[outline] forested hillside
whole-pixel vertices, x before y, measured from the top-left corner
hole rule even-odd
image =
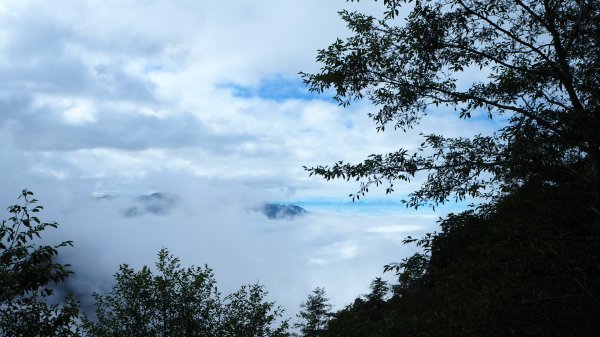
[[[593,205],[594,192],[578,184],[546,185],[532,183],[523,186],[492,204],[450,216],[440,223],[440,231],[417,242],[425,251],[387,267],[398,275],[398,284],[392,284],[386,296],[359,296],[352,305],[334,313],[325,330],[317,336],[594,336],[600,328],[600,225],[598,214]]]

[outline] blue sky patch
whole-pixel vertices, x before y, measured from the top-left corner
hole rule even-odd
[[[160,64],[151,64],[143,67],[143,73],[146,74],[154,73],[167,72],[171,72],[171,73],[175,71],[175,69],[170,68]]]
[[[388,198],[367,198],[352,202],[350,199],[323,199],[319,198],[309,199],[280,201],[276,203],[287,204],[291,204],[296,205],[310,211],[358,212],[364,214],[402,214],[407,213],[415,214],[414,208],[407,208],[405,204],[400,201],[403,197],[390,197]],[[467,209],[470,202],[462,201],[464,202],[448,202],[447,204],[436,207],[436,211],[441,215],[452,212],[457,213]],[[421,212],[426,213],[431,212],[431,208],[424,206],[417,211],[417,213]]]
[[[304,100],[319,99],[331,100],[331,95],[312,93],[300,78],[286,78],[282,76],[275,76],[277,77],[261,80],[257,86],[246,86],[236,83],[226,83],[219,86],[221,88],[230,90],[235,97],[246,98],[258,98],[267,100],[280,101],[291,99],[302,99]]]

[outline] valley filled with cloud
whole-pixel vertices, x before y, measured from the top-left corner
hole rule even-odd
[[[248,1],[208,2],[135,0],[121,1],[2,1],[0,7],[0,154],[2,182],[1,205],[12,205],[22,188],[31,189],[44,207],[43,220],[59,222],[60,227],[46,234],[50,241],[74,240],[75,247],[62,250],[60,258],[76,272],[67,285],[80,296],[110,289],[113,274],[122,262],[136,267],[152,264],[159,249],[165,246],[186,265],[210,265],[225,291],[256,281],[265,284],[272,297],[292,313],[313,287],[324,286],[338,309],[368,289],[371,278],[381,275],[383,265],[410,255],[415,249],[400,243],[407,235],[417,236],[435,228],[437,219],[460,208],[460,204],[435,209],[409,210],[400,202],[421,180],[397,187],[394,195],[385,196],[384,190],[373,190],[364,201],[353,204],[348,196],[359,188],[354,182],[325,181],[309,176],[302,166],[360,161],[369,154],[416,148],[423,140],[416,131],[378,133],[367,115],[374,107],[358,102],[346,109],[339,106],[326,94],[309,93],[297,72],[317,71],[316,51],[348,33],[336,13],[343,8],[377,12],[378,3],[359,4],[342,1]],[[440,132],[448,136],[481,133],[496,127],[484,119],[461,120],[453,113],[432,113],[423,119],[421,133]],[[306,210],[299,216],[269,216],[263,205],[294,205]]]

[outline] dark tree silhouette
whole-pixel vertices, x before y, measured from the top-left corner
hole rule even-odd
[[[369,99],[379,110],[370,114],[380,132],[389,127],[405,130],[416,126],[421,118],[430,111],[456,112],[457,117],[467,119],[484,113],[491,118],[503,117],[509,121],[494,134],[454,138],[434,134],[425,135],[421,147],[415,150],[401,149],[393,153],[372,155],[360,164],[349,164],[341,161],[331,166],[315,166],[307,170],[326,179],[355,179],[361,182],[358,198],[372,186],[388,182],[387,192],[393,191],[395,181],[410,181],[418,172],[427,175],[424,184],[410,196],[409,206],[418,206],[428,202],[441,203],[451,198],[488,197],[500,194],[506,189],[532,179],[553,183],[580,181],[595,187],[597,200],[600,192],[600,4],[597,0],[384,0],[387,11],[381,21],[369,15],[345,11],[340,13],[354,35],[344,40],[340,39],[318,53],[317,60],[323,66],[318,74],[302,74],[312,91],[335,90],[334,99],[345,106],[357,99]],[[459,80],[469,73],[481,74],[481,79],[473,81]],[[400,8],[408,3],[406,21],[399,18]]]
[[[300,305],[301,309],[300,313],[297,315],[300,321],[294,325],[299,330],[302,337],[319,337],[323,336],[324,331],[332,314],[331,310],[332,306],[329,302],[324,288],[316,287],[308,297],[308,299]]]

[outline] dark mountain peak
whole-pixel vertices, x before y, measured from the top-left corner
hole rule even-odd
[[[266,203],[260,207],[259,210],[270,219],[292,219],[298,216],[304,215],[308,212],[303,208],[299,206],[291,204],[286,204]]]

